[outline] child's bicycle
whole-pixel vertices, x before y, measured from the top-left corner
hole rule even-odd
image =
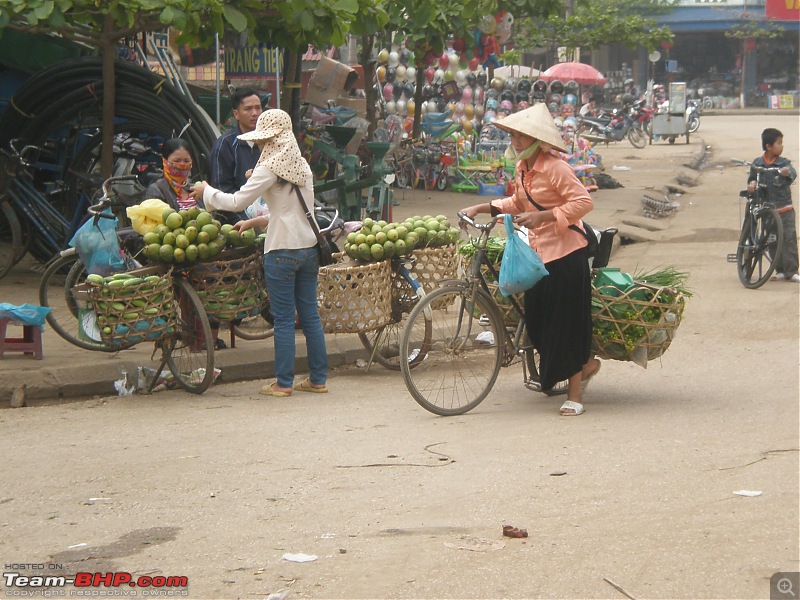
[[[161,351],[161,361],[151,382],[156,383],[161,372],[168,367],[177,382],[187,391],[200,394],[213,383],[214,369],[214,344],[208,317],[197,293],[179,270],[174,269],[171,292],[177,313],[175,326],[154,341],[156,349]],[[39,292],[39,305],[52,309],[46,318],[48,323],[63,339],[80,348],[97,351],[117,352],[140,342],[135,336],[116,344],[108,344],[99,333],[93,315],[93,305],[86,292],[85,284],[88,273],[76,249],[72,248],[61,252],[47,267],[40,283]],[[113,201],[113,185],[129,183],[137,177],[133,175],[107,179],[102,186],[102,196],[98,204],[89,207],[88,212],[96,226],[101,218],[115,218],[109,209]],[[121,229],[116,231],[122,249],[142,239],[132,230]],[[125,256],[128,269],[140,266],[131,256]]]
[[[756,172],[756,187],[752,194],[745,190],[740,191],[739,197],[746,198],[746,206],[736,254],[728,257],[729,261],[735,261],[740,281],[746,288],[755,289],[760,287],[769,280],[779,262],[783,243],[783,226],[779,215],[775,207],[767,201],[765,173],[780,171],[778,167],[760,167],[739,159],[730,159],[735,164],[749,167]]]

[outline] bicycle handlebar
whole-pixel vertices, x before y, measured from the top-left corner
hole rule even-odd
[[[122,176],[112,177],[105,180],[102,185],[102,197],[98,203],[87,208],[87,212],[93,216],[96,224],[99,218],[105,218],[112,219],[117,218],[112,214],[103,212],[111,206],[111,192],[110,187],[117,183],[137,180],[139,178],[135,175]]]
[[[478,230],[487,232],[492,230],[497,224],[500,221],[501,217],[496,217],[492,218],[489,222],[482,224],[477,223],[476,221],[469,217],[463,212],[458,212],[457,215],[460,221],[468,224]]]
[[[740,166],[747,166],[752,168],[757,172],[765,173],[768,172],[779,172],[783,167],[763,167],[755,165],[745,160],[734,158],[730,158],[731,162]]]

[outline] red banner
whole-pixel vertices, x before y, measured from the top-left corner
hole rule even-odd
[[[800,21],[800,0],[766,0],[766,18],[770,20],[791,21]]]

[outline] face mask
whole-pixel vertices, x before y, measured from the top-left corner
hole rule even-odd
[[[509,144],[505,152],[505,157],[516,162],[525,160],[533,155],[539,148],[541,144],[541,140],[535,140],[529,147],[521,152],[517,153],[512,144]]]
[[[165,158],[163,158],[163,172],[164,178],[176,194],[178,198],[183,198],[188,197],[188,192],[185,188],[191,173],[191,164],[187,165],[178,165],[170,162]]]

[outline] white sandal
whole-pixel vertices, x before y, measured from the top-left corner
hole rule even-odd
[[[568,400],[561,405],[560,412],[561,416],[575,416],[583,414],[584,410],[583,404]],[[563,412],[566,410],[571,410],[575,412]]]

